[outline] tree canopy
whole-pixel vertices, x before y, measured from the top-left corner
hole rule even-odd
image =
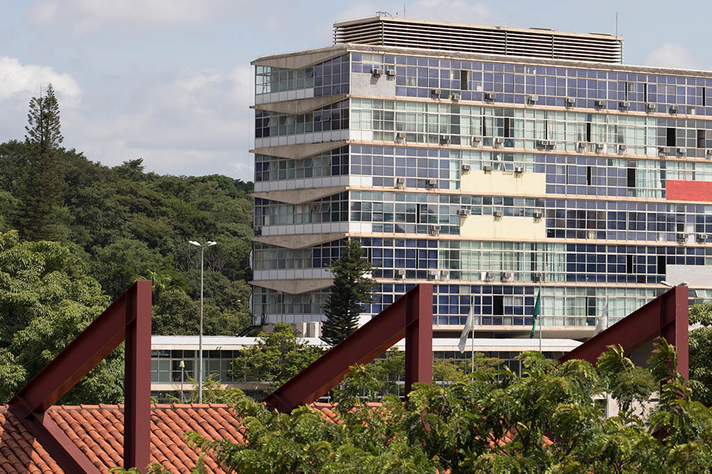
[[[188,439],[216,458],[228,472],[255,473],[436,473],[575,473],[708,473],[712,466],[712,416],[710,410],[692,399],[693,388],[672,369],[677,361],[674,349],[662,339],[650,361],[644,379],[661,388],[657,404],[650,404],[650,384],[627,384],[611,394],[621,409],[618,415],[606,418],[600,402],[608,386],[630,373],[632,364],[617,346],[601,356],[596,366],[577,359],[560,364],[533,352],[521,354],[525,373],[520,378],[508,370],[475,372],[472,382],[456,383],[448,387],[419,385],[406,402],[389,395],[381,405],[364,405],[361,396],[372,377],[361,367],[355,367],[335,396],[340,424],[328,421],[312,407],[301,407],[288,414],[280,414],[244,396],[235,404],[248,445],[239,445],[225,440],[209,441],[192,432]]]

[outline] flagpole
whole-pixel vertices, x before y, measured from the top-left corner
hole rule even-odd
[[[539,352],[542,353],[542,338],[543,316],[543,305],[542,284],[542,278],[539,282],[540,307],[538,316],[539,322]]]

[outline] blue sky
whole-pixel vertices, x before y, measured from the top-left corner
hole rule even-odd
[[[260,56],[331,45],[333,21],[372,16],[379,10],[403,16],[404,2],[279,1],[203,0],[0,0],[0,142],[24,137],[28,101],[51,81],[59,94],[65,147],[81,150],[89,159],[112,166],[141,156],[148,170],[179,175],[199,175],[219,173],[246,180],[252,180],[251,134],[252,72],[249,62]],[[617,11],[620,35],[625,36],[625,63],[712,70],[712,53],[707,46],[712,3],[701,1],[675,2],[622,0],[585,2],[557,1],[511,1],[419,0],[405,2],[406,17],[517,27],[543,27],[575,32],[615,33]]]

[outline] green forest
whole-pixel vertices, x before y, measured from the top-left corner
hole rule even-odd
[[[129,159],[119,166],[109,167],[92,161],[78,150],[62,148],[59,105],[50,85],[43,97],[31,98],[26,136],[0,144],[0,328],[0,378],[21,382],[57,353],[62,342],[67,342],[138,278],[153,280],[153,335],[179,335],[199,333],[200,249],[187,242],[213,240],[218,244],[205,249],[204,317],[206,335],[235,335],[251,325],[249,305],[251,269],[249,265],[252,231],[252,183],[217,175],[198,177],[160,175],[146,171],[141,158]],[[57,322],[63,310],[71,321]],[[13,388],[4,384],[5,396]]]

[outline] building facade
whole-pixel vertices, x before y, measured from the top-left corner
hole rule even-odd
[[[346,239],[359,239],[373,264],[378,285],[373,303],[364,307],[363,323],[419,282],[434,282],[434,326],[436,337],[459,333],[472,306],[482,337],[521,337],[529,334],[536,293],[541,286],[544,338],[589,338],[599,316],[607,309],[611,324],[666,290],[661,282],[689,282],[697,299],[712,298],[712,73],[622,65],[622,39],[608,35],[497,28],[379,17],[335,25],[334,46],[255,59],[255,212],[253,312],[262,324],[319,322],[331,282],[328,264],[339,255]]]

